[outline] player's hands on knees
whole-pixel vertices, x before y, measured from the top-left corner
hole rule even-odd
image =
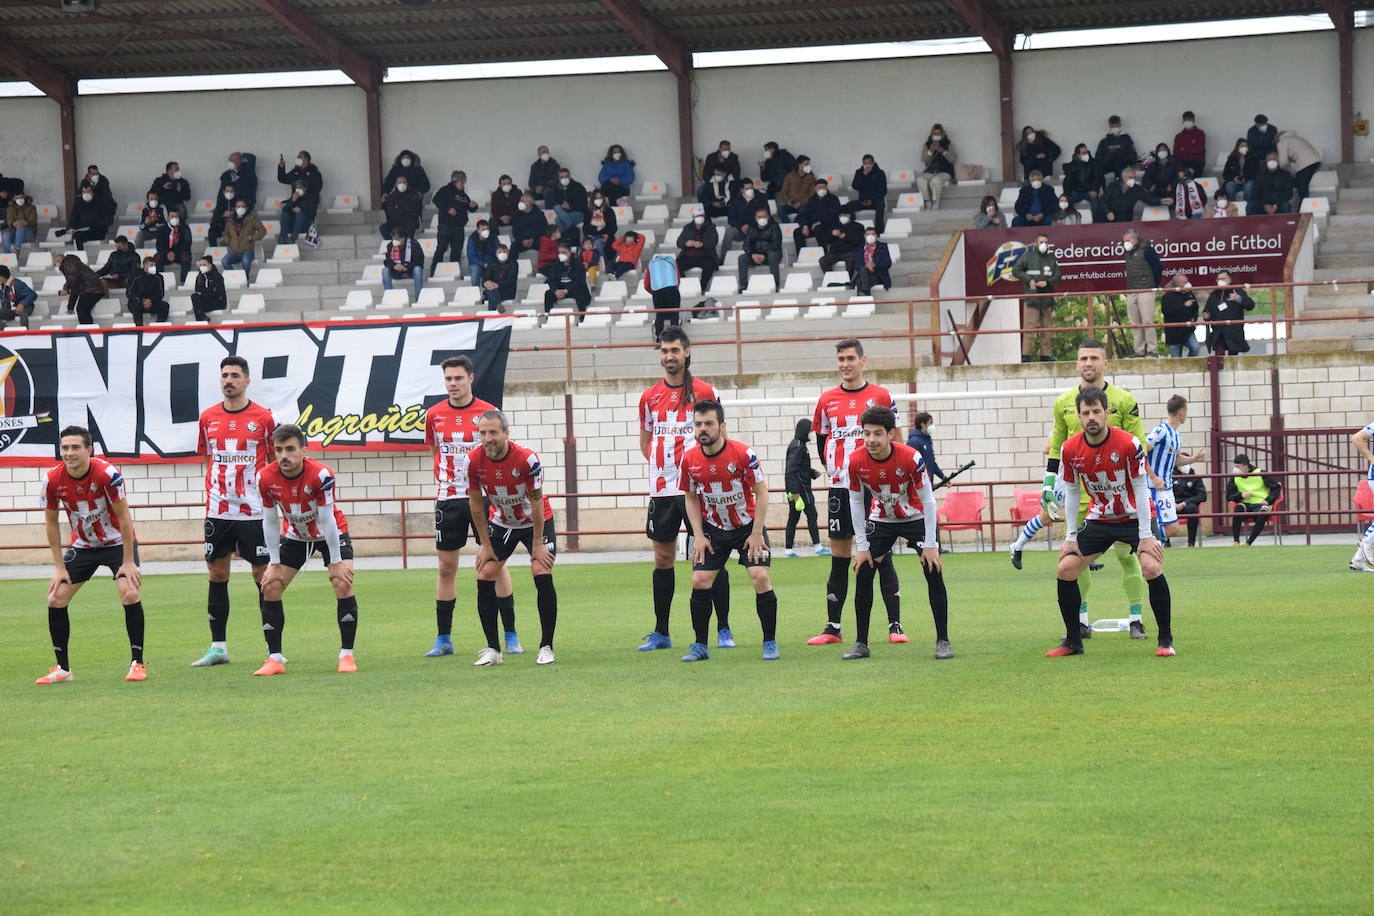
[[[714,552],[708,539],[701,536],[694,536],[691,558],[694,565],[698,565],[703,563],[708,552],[713,554]]]
[[[1068,557],[1075,557],[1082,558],[1083,555],[1077,544],[1076,540],[1065,540],[1061,545],[1059,555],[1060,559]]]
[[[136,564],[130,562],[121,565],[115,578],[124,578],[132,588],[137,589],[141,588],[141,572]]]
[[[755,532],[746,541],[746,549],[751,559],[756,562],[761,561],[768,556],[769,550],[765,542],[761,533]]]
[[[354,571],[351,565],[347,562],[342,560],[331,564],[328,567],[329,576],[332,581],[337,581],[346,586],[351,586],[354,579]]]
[[[926,571],[934,573],[937,572],[942,572],[942,561],[938,547],[932,548],[928,547],[921,550],[921,561]]]
[[[65,586],[71,587],[72,583],[71,579],[64,566],[59,566],[55,571],[50,581],[50,585],[47,593],[50,600],[55,597],[60,587]]]
[[[274,563],[269,563],[259,583],[260,589],[265,593],[270,587],[279,585],[281,578],[281,565]]]
[[[555,559],[553,553],[540,541],[531,551],[531,567],[534,575],[551,574]]]
[[[1162,563],[1163,553],[1162,546],[1157,538],[1152,537],[1140,540],[1137,550],[1140,555],[1149,557],[1158,563]]]
[[[862,566],[866,565],[875,566],[870,550],[860,550],[855,553],[852,569],[856,572],[859,571]]]
[[[478,550],[475,559],[475,570],[479,576],[487,564],[495,561],[494,553],[488,545],[481,545]]]

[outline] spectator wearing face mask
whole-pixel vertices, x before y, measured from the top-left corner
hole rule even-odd
[[[220,174],[219,184],[222,189],[227,187],[233,191],[229,200],[238,199],[244,200],[251,208],[256,202],[258,186],[258,179],[256,171],[256,154],[235,151],[229,154],[227,158],[228,168]]]
[[[796,158],[786,148],[781,148],[777,142],[770,140],[765,143],[763,149],[763,157],[757,164],[760,171],[762,192],[770,197],[776,197],[788,175],[796,168]]]
[[[1198,321],[1199,305],[1187,274],[1179,273],[1172,277],[1169,286],[1161,297],[1161,311],[1165,324]],[[1199,348],[1195,327],[1168,327],[1164,329],[1165,341],[1170,357],[1177,358],[1186,355],[1190,357],[1198,356]]]
[[[783,222],[793,221],[801,207],[813,196],[815,185],[817,180],[813,173],[810,157],[800,154],[796,161],[796,167],[789,173],[776,197],[779,219]]]
[[[736,201],[736,182],[718,163],[712,172],[708,173],[709,178],[701,184],[698,190],[697,199],[710,219],[723,219],[728,217],[730,206]]]
[[[742,246],[743,253],[738,263],[738,281],[740,289],[744,289],[747,284],[748,273],[752,268],[766,266],[774,279],[775,287],[781,288],[780,275],[780,266],[782,258],[782,236],[780,226],[772,219],[767,207],[758,207],[755,212],[755,223],[744,238]]]
[[[22,245],[31,244],[36,240],[37,211],[35,206],[28,198],[27,194],[21,192],[11,198],[5,213],[6,226],[0,236],[0,252],[18,254]]]
[[[734,155],[730,141],[722,140],[718,145],[717,150],[707,155],[704,161],[702,175],[711,176],[718,167],[737,183],[741,177],[741,165],[738,157]]]
[[[716,254],[719,243],[718,233],[713,223],[702,213],[695,213],[691,221],[679,232],[676,244],[678,250],[677,263],[679,274],[684,274],[695,267],[701,269],[701,284],[704,289],[709,287],[710,281],[718,266]]]
[[[611,206],[616,206],[624,198],[628,196],[636,176],[634,160],[628,158],[621,144],[612,144],[608,149],[598,174],[598,180],[602,194]]]
[[[158,269],[157,262],[153,257],[144,258],[142,273],[129,281],[126,290],[129,310],[136,326],[144,326],[145,317],[151,317],[153,321],[164,322],[168,321],[170,306],[166,300],[165,281]]]
[[[305,234],[314,221],[318,210],[323,183],[322,174],[312,160],[308,151],[300,150],[297,155],[292,168],[287,170],[284,156],[279,156],[278,171],[278,182],[291,187],[291,194],[283,203],[280,215],[281,232],[277,241],[296,242],[301,234]]]
[[[830,194],[827,180],[821,179],[815,182],[813,196],[802,206],[797,215],[797,227],[793,232],[794,245],[798,256],[809,238],[816,238],[822,246],[831,229],[838,224],[838,218],[841,208],[838,198]]]
[[[1040,171],[1042,175],[1052,175],[1055,163],[1061,154],[1061,149],[1050,137],[1046,131],[1028,125],[1023,128],[1020,141],[1016,144],[1015,150],[1023,171],[1023,175],[1028,181],[1032,171]]]
[[[104,281],[107,290],[111,288],[125,288],[129,280],[136,276],[141,268],[141,260],[127,237],[118,235],[115,240],[115,247],[96,274]]]
[[[0,211],[4,210],[15,196],[23,193],[25,189],[24,179],[18,177],[6,176],[0,173]],[[0,212],[0,217],[4,216]]]
[[[542,145],[538,147],[536,160],[530,166],[528,182],[526,187],[529,194],[536,200],[546,204],[550,203],[547,196],[557,185],[561,168],[557,160],[552,157],[548,146]]]
[[[159,196],[155,192],[150,192],[147,197],[145,206],[141,208],[138,218],[138,228],[135,235],[135,247],[143,247],[148,240],[156,237],[161,230],[167,225],[168,211],[166,207],[161,204]]]
[[[36,307],[37,293],[24,282],[12,276],[8,266],[0,264],[0,330],[4,329],[6,323],[17,319],[21,327],[28,330],[29,320]]]
[[[108,202],[113,213],[114,207],[114,200],[111,188],[107,178],[101,173],[97,165],[92,164],[88,166],[86,173],[81,182],[82,188],[90,187],[95,200]]]
[[[532,194],[525,194],[517,204],[517,212],[513,225],[513,248],[517,256],[523,252],[537,252],[539,240],[543,235],[548,224],[543,211],[538,208]]]
[[[1201,219],[1205,214],[1207,200],[1206,189],[1195,179],[1191,169],[1180,166],[1175,178],[1175,182],[1172,194],[1172,215],[1174,219]]]
[[[941,124],[937,123],[932,126],[922,147],[920,157],[924,169],[916,177],[917,187],[923,198],[923,209],[938,209],[943,189],[955,180],[955,166],[957,155],[951,139]]]
[[[398,183],[405,182],[408,191],[423,196],[431,190],[431,182],[418,154],[408,149],[403,149],[396,157],[382,184],[383,200],[390,194]]]
[[[479,220],[472,235],[468,240],[466,250],[468,261],[468,267],[472,285],[481,289],[483,272],[486,266],[495,259],[495,255],[500,243],[487,220]]]
[[[183,283],[191,268],[193,261],[191,250],[192,242],[192,234],[190,228],[176,212],[169,214],[167,225],[158,234],[156,242],[155,258],[160,269],[178,270]]]
[[[502,174],[498,181],[498,187],[491,192],[490,207],[491,222],[498,227],[513,227],[518,210],[518,206],[523,194],[522,190],[515,185],[510,175]]]
[[[441,188],[433,195],[432,202],[438,211],[437,242],[430,269],[431,278],[442,261],[449,260],[460,263],[465,239],[465,229],[469,213],[476,211],[479,205],[466,194],[466,173],[455,169],[450,176],[450,182]],[[404,179],[397,182],[397,189],[408,183]],[[401,193],[398,189],[395,194]]]
[[[979,210],[975,215],[974,228],[978,229],[993,228],[1007,228],[1005,217],[1000,211],[997,198],[987,194],[981,201]]]
[[[1206,214],[1206,218],[1227,218],[1239,215],[1237,205],[1228,199],[1228,191],[1224,188],[1218,188],[1213,197],[1212,204]]]
[[[573,256],[580,259],[586,274],[589,287],[594,287],[600,274],[603,261],[601,251],[591,238],[583,237],[579,248]]]
[[[1263,114],[1257,114],[1254,119],[1254,123],[1247,131],[1247,144],[1249,148],[1249,154],[1257,163],[1262,163],[1268,154],[1276,150],[1278,133],[1276,129]]]
[[[618,279],[627,273],[638,268],[645,242],[644,237],[633,231],[627,231],[622,238],[613,242],[611,246],[614,257],[609,269],[614,277]]]
[[[740,190],[727,215],[718,259],[722,264],[734,241],[743,239],[753,224],[754,213],[761,201],[753,179],[745,178],[741,183]]]
[[[1254,302],[1243,287],[1233,285],[1229,272],[1219,271],[1215,278],[1216,288],[1209,293],[1203,311],[1203,317],[1208,323],[1206,343],[1209,352],[1224,356],[1245,353],[1250,349],[1244,330],[1245,313],[1255,308]]]
[[[544,233],[539,242],[538,252],[535,264],[536,271],[543,274],[548,268],[557,263],[557,253],[562,241],[562,234],[556,225],[550,225],[545,228]]]
[[[1226,501],[1233,505],[1234,513],[1232,523],[1233,546],[1239,546],[1242,528],[1247,515],[1255,519],[1245,546],[1252,546],[1263,530],[1271,515],[1274,505],[1279,502],[1283,490],[1281,480],[1258,469],[1246,454],[1237,454],[1233,463],[1234,475],[1227,483]]]
[[[1123,259],[1125,270],[1125,288],[1133,291],[1126,295],[1128,325],[1154,325],[1156,318],[1156,290],[1161,284],[1163,266],[1154,247],[1148,240],[1141,240],[1136,230],[1127,230],[1123,236]],[[1131,331],[1133,342],[1132,357],[1158,356],[1158,333],[1154,327],[1133,327]]]
[[[196,321],[212,321],[216,317],[212,313],[224,310],[227,306],[227,295],[222,274],[216,268],[211,258],[207,255],[199,259],[197,266],[198,275],[195,282],[195,287],[191,297],[194,316]]]
[[[180,215],[183,225],[187,220],[187,203],[190,199],[191,189],[188,181],[182,177],[179,163],[174,161],[167,163],[163,174],[156,177],[150,185],[148,193],[157,197],[164,208],[170,212],[175,211]]]
[[[556,305],[572,303],[580,324],[591,301],[591,296],[583,266],[580,259],[574,257],[570,248],[566,244],[560,245],[555,261],[545,273],[548,283],[544,301],[546,314]]]
[[[236,200],[233,204],[232,212],[225,225],[223,240],[227,251],[222,261],[223,270],[239,268],[245,270],[245,275],[249,275],[255,258],[256,246],[266,235],[266,229],[257,213],[249,208],[246,201]]]
[[[1065,194],[1061,194],[1057,200],[1057,206],[1054,223],[1060,225],[1079,225],[1083,221],[1080,211],[1071,205],[1069,197]]]
[[[1015,206],[1015,217],[1012,222],[1012,226],[1045,226],[1053,224],[1057,208],[1057,196],[1052,188],[1045,183],[1042,173],[1038,170],[1032,170],[1029,175],[1029,183],[1021,188]]]
[[[1156,146],[1152,160],[1144,168],[1140,176],[1141,182],[1147,194],[1161,199],[1167,205],[1173,204],[1173,192],[1177,174],[1181,166],[1171,152],[1167,144],[1161,143]]]
[[[545,199],[554,214],[556,223],[559,229],[565,231],[578,227],[584,219],[588,204],[588,197],[585,187],[579,182],[573,180],[568,169],[562,168],[559,172],[557,184],[551,189],[545,191]]]
[[[1138,183],[1134,169],[1127,167],[1122,171],[1120,179],[1107,186],[1102,197],[1093,202],[1094,222],[1128,222],[1136,220],[1136,209],[1145,205],[1158,205],[1160,200],[1146,192]]]
[[[222,237],[226,223],[232,214],[234,202],[236,198],[233,186],[229,184],[224,184],[216,201],[207,231],[206,242],[207,246],[212,247],[218,246]]]
[[[1183,167],[1190,169],[1196,177],[1204,175],[1207,163],[1206,152],[1206,133],[1196,125],[1196,117],[1192,111],[1185,111],[1182,115],[1182,128],[1173,141],[1173,152]]]
[[[1296,192],[1299,201],[1308,197],[1312,178],[1322,165],[1320,152],[1309,142],[1292,130],[1278,132],[1276,150],[1281,166],[1292,173]]]
[[[480,288],[486,304],[493,309],[497,309],[501,304],[515,299],[518,274],[516,261],[512,259],[509,249],[503,244],[498,244],[490,261],[482,268]]]
[[[418,242],[406,235],[402,229],[398,228],[393,231],[392,237],[384,252],[382,277],[384,289],[391,290],[395,282],[409,278],[413,284],[413,292],[412,301],[418,300],[424,285],[424,252]]]
[[[1093,158],[1086,144],[1081,143],[1076,146],[1070,159],[1064,163],[1063,170],[1064,178],[1062,192],[1071,205],[1084,201],[1092,202],[1101,196],[1103,189],[1103,180],[1099,165]]]
[[[860,167],[854,174],[851,184],[855,199],[844,206],[844,211],[856,216],[861,211],[873,210],[874,214],[874,224],[880,232],[884,230],[886,198],[888,188],[885,172],[877,166],[875,158],[870,154],[865,154],[862,158]]]
[[[1258,173],[1259,163],[1249,156],[1249,142],[1243,138],[1238,138],[1231,152],[1224,163],[1222,178],[1222,186],[1228,198],[1233,202],[1242,194],[1247,202],[1253,195],[1253,185]]]
[[[1181,465],[1173,477],[1173,493],[1176,512],[1180,521],[1186,523],[1188,540],[1187,547],[1197,547],[1200,542],[1199,532],[1201,520],[1200,514],[1208,496],[1205,482],[1201,477],[1195,476],[1192,465]]]
[[[828,271],[843,263],[846,273],[853,275],[855,254],[863,244],[865,231],[864,226],[853,219],[851,214],[841,212],[835,225],[825,235],[816,237],[825,249],[825,253],[819,260],[819,265],[822,271]]]
[[[855,254],[853,279],[856,291],[861,295],[870,295],[874,286],[879,284],[890,291],[892,287],[890,272],[892,262],[888,245],[880,239],[876,229],[870,228],[865,231],[863,243]]]
[[[423,195],[410,187],[408,176],[401,175],[383,199],[383,213],[385,220],[379,227],[380,236],[385,240],[393,237],[393,229],[400,229],[405,236],[413,237],[418,233],[423,211]],[[463,219],[465,225],[467,208],[465,204],[463,208]]]
[[[613,206],[599,188],[592,192],[582,227],[583,238],[591,239],[598,253],[605,259],[608,246],[615,241],[617,233],[617,219]]]
[[[91,268],[73,254],[65,254],[59,251],[53,254],[54,267],[63,275],[64,283],[59,295],[68,296],[67,312],[76,314],[80,325],[88,325],[93,323],[92,310],[104,294],[104,287],[102,281]]]
[[[1053,312],[1057,302],[1050,294],[1061,278],[1060,266],[1046,235],[1040,234],[1032,247],[1028,247],[1017,261],[1012,271],[1013,277],[1022,282],[1026,298],[1022,299],[1022,343],[1022,363],[1038,361],[1051,362],[1051,336],[1042,330],[1053,326]]]
[[[66,228],[61,234],[69,235],[71,243],[79,249],[88,241],[101,241],[107,237],[114,215],[114,202],[97,196],[92,186],[83,183],[79,197],[68,216]]]
[[[1294,190],[1293,176],[1281,167],[1280,159],[1276,152],[1270,152],[1263,162],[1263,167],[1255,180],[1253,200],[1247,194],[1247,215],[1291,213],[1291,202]]]
[[[1129,133],[1124,132],[1121,118],[1117,115],[1113,115],[1108,118],[1107,134],[1099,141],[1095,156],[1100,175],[1104,183],[1109,179],[1118,180],[1125,168],[1135,166],[1137,155],[1133,140]]]

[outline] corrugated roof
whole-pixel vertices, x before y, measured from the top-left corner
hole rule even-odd
[[[252,0],[104,0],[95,14],[62,14],[58,0],[0,0],[0,45],[51,65],[75,79],[156,76],[334,68]],[[644,54],[646,49],[599,0],[434,0],[426,6],[411,7],[394,0],[288,0],[340,42],[383,67]],[[640,0],[646,17],[692,52],[962,37],[974,34],[953,3],[946,0],[901,3],[865,0],[742,3],[737,0]],[[1322,13],[1319,3],[1299,0],[1232,0],[1222,3],[1157,0],[1142,5],[1100,0],[983,0],[991,16],[1012,32],[1037,32],[1316,13]],[[0,79],[19,78],[6,67],[0,50]]]

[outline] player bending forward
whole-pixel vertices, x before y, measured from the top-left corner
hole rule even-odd
[[[73,596],[102,566],[111,570],[124,612],[132,659],[125,681],[145,681],[147,676],[143,661],[144,613],[140,598],[141,581],[133,523],[127,503],[123,477],[115,466],[92,455],[92,439],[87,429],[72,425],[60,431],[59,444],[62,463],[47,472],[40,496],[40,508],[44,509],[46,534],[55,565],[47,596],[49,628],[57,664],[34,682],[41,687],[73,680],[69,658],[70,623],[67,608]],[[66,510],[72,539],[64,550],[61,544],[58,514],[59,506]]]
[[[738,551],[740,564],[746,568],[756,593],[756,609],[762,628],[764,661],[780,658],[776,639],[777,601],[768,570],[771,558],[765,524],[768,493],[757,455],[747,446],[727,438],[723,408],[717,400],[702,399],[694,407],[695,446],[683,455],[679,478],[682,488],[690,494],[686,502],[687,521],[695,539],[692,552],[693,571],[690,609],[695,640],[682,662],[694,662],[709,659],[706,643],[712,607],[712,586],[733,552]]]
[[[860,417],[865,448],[855,451],[848,460],[849,513],[855,521],[855,603],[857,642],[841,658],[851,660],[871,657],[868,641],[875,575],[882,564],[892,565],[891,549],[899,540],[908,539],[921,543],[921,561],[936,631],[936,659],[953,658],[947,631],[948,602],[939,550],[935,498],[929,475],[919,452],[893,439],[894,419],[891,409],[871,406]],[[866,493],[872,496],[872,510],[866,512]]]
[[[508,420],[503,412],[493,408],[477,417],[481,448],[468,456],[468,495],[470,515],[475,519],[482,517],[484,497],[490,504],[489,522],[476,528],[480,546],[476,558],[477,612],[487,642],[473,666],[499,665],[505,661],[499,643],[497,579],[518,544],[523,544],[529,554],[541,629],[540,646],[536,660],[541,666],[555,662],[553,643],[557,620],[557,597],[552,575],[556,549],[556,537],[552,509],[542,495],[542,466],[537,453],[509,440]]]
[[[310,556],[318,551],[327,567],[331,585],[337,598],[337,617],[341,643],[337,670],[341,673],[357,672],[353,646],[357,628],[358,608],[353,588],[353,552],[347,532],[347,521],[335,501],[335,477],[326,465],[305,455],[308,440],[298,425],[280,425],[272,435],[276,461],[264,468],[258,479],[263,508],[263,531],[270,562],[261,582],[263,598],[263,628],[269,655],[254,676],[271,676],[285,673],[287,660],[282,653],[282,634],[284,627],[283,594]]]
[[[1139,439],[1124,430],[1108,426],[1108,398],[1100,388],[1088,388],[1079,392],[1074,401],[1083,430],[1066,441],[1061,452],[1066,518],[1076,518],[1081,487],[1086,488],[1091,500],[1085,523],[1078,529],[1068,531],[1060,552],[1057,571],[1058,601],[1066,633],[1060,645],[1046,653],[1048,658],[1082,654],[1084,650],[1078,615],[1080,603],[1079,578],[1091,562],[1119,542],[1138,555],[1158,630],[1157,657],[1176,655],[1172,644],[1170,591],[1162,570],[1162,546],[1152,534],[1149,489],[1144,448]]]
[[[1356,551],[1349,564],[1350,569],[1363,572],[1374,572],[1374,522],[1371,522],[1361,537]],[[1359,453],[1368,464],[1367,476],[1365,486],[1374,489],[1374,450],[1370,447],[1374,438],[1374,421],[1353,434],[1352,442]]]

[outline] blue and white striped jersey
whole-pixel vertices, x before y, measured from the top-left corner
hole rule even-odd
[[[1146,437],[1150,450],[1147,458],[1150,469],[1163,481],[1165,488],[1172,488],[1172,477],[1181,447],[1181,435],[1168,421],[1161,421]]]

